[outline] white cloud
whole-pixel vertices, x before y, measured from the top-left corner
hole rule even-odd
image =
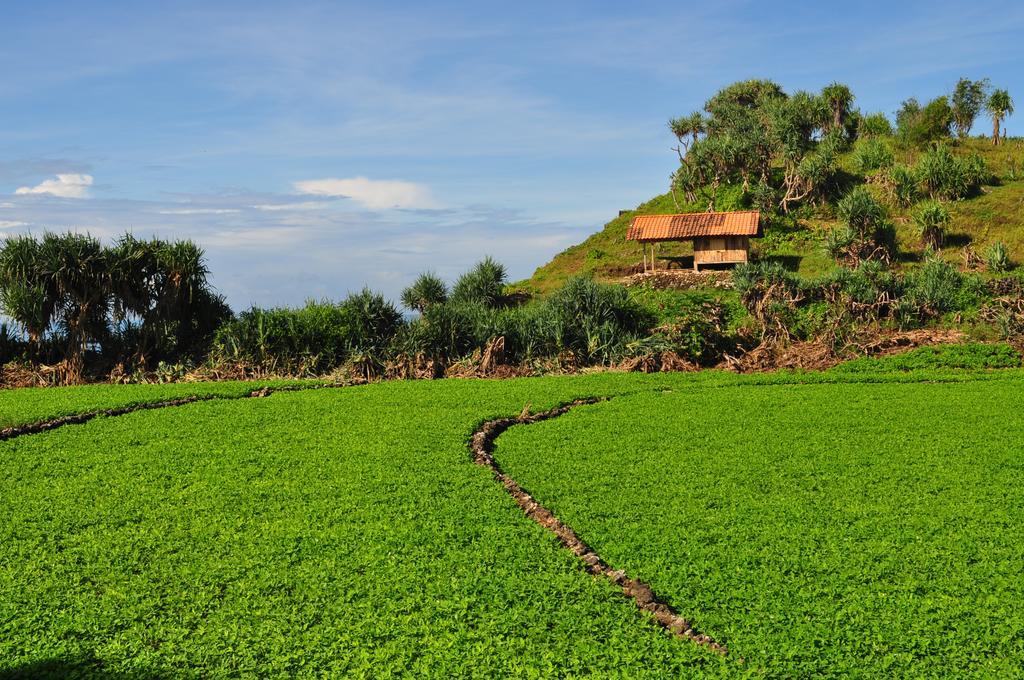
[[[420,209],[438,208],[439,206],[427,187],[411,182],[396,180],[371,180],[365,177],[354,177],[345,179],[329,178],[294,182],[294,189],[302,194],[351,198],[367,208],[377,210],[393,208]]]
[[[46,194],[66,198],[86,198],[88,194],[88,189],[93,183],[93,176],[85,174],[66,173],[68,174],[57,174],[56,178],[48,179],[33,187],[20,187],[14,192],[19,195],[30,194]]]
[[[263,204],[251,206],[255,209],[266,212],[287,211],[295,211],[318,210],[326,208],[329,204],[325,202],[315,201],[275,204]]]
[[[0,208],[14,208],[16,204],[9,202],[0,202]]]
[[[0,220],[0,229],[18,228],[21,227],[28,226],[29,223],[21,221],[16,221]]]
[[[180,209],[169,209],[157,210],[158,214],[167,215],[214,215],[239,213],[240,209],[218,208],[182,208]]]

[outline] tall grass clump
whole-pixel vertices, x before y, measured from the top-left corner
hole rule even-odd
[[[888,219],[885,208],[877,201],[865,187],[859,186],[852,190],[838,203],[837,213],[843,225],[828,232],[825,237],[825,249],[830,257],[855,267],[863,261],[870,260],[891,261],[897,252],[897,245],[895,228]]]
[[[888,186],[893,201],[899,206],[905,208],[913,204],[919,197],[918,182],[917,177],[913,169],[905,165],[895,165],[889,169],[888,180]]]
[[[542,317],[546,332],[553,343],[552,350],[559,353],[569,351],[579,362],[609,364],[621,358],[627,345],[647,333],[655,322],[652,314],[631,299],[624,287],[599,284],[586,277],[575,277],[548,299]]]
[[[477,301],[464,301],[454,296],[448,303],[432,306],[405,328],[396,342],[396,350],[408,356],[419,356],[434,362],[449,364],[481,351],[498,338],[502,338],[503,358],[508,364],[562,358],[578,365],[609,364],[621,359],[627,345],[648,332],[654,323],[653,316],[630,298],[625,287],[599,284],[586,277],[575,277],[545,300],[517,307],[492,307]]]

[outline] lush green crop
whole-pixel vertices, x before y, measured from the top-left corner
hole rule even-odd
[[[639,394],[580,408],[560,418],[507,432],[498,442],[496,457],[505,469],[611,563],[648,580],[657,593],[693,618],[699,628],[745,658],[752,673],[786,677],[855,676],[874,677],[1016,677],[1024,666],[1024,506],[1021,489],[1024,478],[1024,380],[1013,370],[1014,379],[959,383],[750,385]]]
[[[657,387],[660,377],[605,376],[512,381],[392,382],[375,386],[276,394],[264,399],[211,401],[105,419],[0,443],[0,625],[0,670],[142,672],[174,675],[275,674],[489,676],[547,676],[592,670],[643,675],[648,668],[676,675],[723,663],[714,654],[667,636],[605,583],[594,579],[545,531],[523,516],[486,470],[471,463],[466,446],[469,433],[483,418],[519,412],[528,401],[537,409],[588,394]]]
[[[610,374],[497,381],[396,382],[241,399],[253,383],[0,392],[10,422],[210,391],[226,398],[108,418],[0,443],[0,674],[189,676],[268,675],[545,677],[588,673],[640,677],[832,674],[861,669],[870,674],[1012,669],[1021,662],[1020,527],[1019,406],[1023,372],[915,372],[895,374],[651,375]],[[589,396],[615,397],[545,423],[512,429],[499,439],[498,457],[536,496],[553,507],[613,565],[645,580],[702,630],[730,645],[728,659],[666,634],[602,580],[591,577],[551,535],[525,517],[485,469],[470,462],[466,439],[481,421]],[[37,415],[21,419],[18,397]]]
[[[288,384],[305,384],[298,381],[276,381],[202,383],[146,384],[120,385],[99,384],[74,387],[28,388],[12,390],[0,390],[0,429],[79,413],[116,408],[136,404],[170,400],[196,395],[210,395],[233,398],[243,396],[264,386],[278,386]]]
[[[922,369],[992,369],[1015,368],[1021,366],[1021,355],[1011,346],[1004,344],[989,344],[967,343],[930,346],[923,347],[900,354],[878,358],[862,358],[841,364],[832,370],[839,372],[879,372],[908,371]]]

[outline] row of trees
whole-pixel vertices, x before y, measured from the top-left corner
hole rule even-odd
[[[1014,112],[1013,100],[1007,90],[992,87],[988,79],[973,80],[961,78],[950,95],[939,96],[922,106],[915,97],[905,100],[896,115],[898,136],[908,143],[918,145],[950,137],[955,132],[960,139],[968,137],[978,117],[985,111],[990,117],[993,125],[992,141],[994,145],[999,145],[1005,119]]]
[[[128,233],[108,247],[92,236],[74,233],[45,233],[41,238],[25,235],[8,237],[0,248],[0,310],[20,327],[27,338],[29,355],[36,360],[59,360],[68,383],[81,381],[87,352],[103,356],[108,361],[142,369],[154,361],[197,357],[205,352],[214,331],[232,313],[222,298],[211,289],[203,251],[191,241],[140,240]]]

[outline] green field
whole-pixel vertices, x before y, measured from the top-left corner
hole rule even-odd
[[[210,392],[224,398],[95,420],[0,443],[0,677],[214,677],[259,675],[544,677],[589,674],[625,677],[963,676],[1012,677],[1024,666],[1024,464],[1023,371],[1012,369],[986,372],[910,371],[741,376],[608,374],[495,381],[396,382],[241,399],[250,384],[12,391],[0,393],[0,415],[7,426],[75,412]],[[731,651],[726,658],[664,632],[606,581],[594,577],[544,529],[526,518],[487,470],[470,462],[467,438],[485,420],[596,396],[612,398],[543,423],[513,428],[499,438],[496,459],[539,500],[551,508],[612,565],[650,583],[660,597]]]

